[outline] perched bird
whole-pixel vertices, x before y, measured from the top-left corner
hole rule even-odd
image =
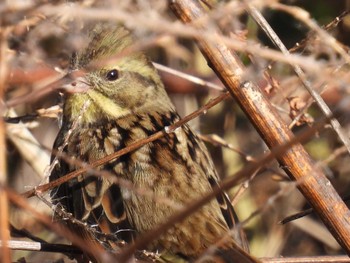
[[[85,50],[73,57],[71,69],[86,72],[69,85],[73,88],[78,88],[79,92],[66,94],[63,109],[62,126],[54,144],[54,149],[88,163],[93,162],[115,152],[172,124],[180,119],[164,88],[163,84],[156,70],[148,58],[141,52],[129,52],[133,41],[129,31],[122,27],[98,26],[93,30],[91,41]],[[123,156],[100,166],[97,170],[106,170],[115,176],[132,182],[135,188],[153,191],[155,195],[166,198],[183,205],[204,195],[217,185],[218,177],[207,149],[203,143],[188,126],[184,126],[161,138]],[[152,230],[177,211],[174,207],[120,186],[112,182],[107,178],[93,175],[93,171],[89,171],[51,191],[52,202],[61,205],[76,218],[96,228],[101,232],[129,241],[139,235]],[[223,193],[181,222],[176,224],[144,249],[181,256],[186,260],[192,260],[199,257],[212,245],[228,234],[229,229],[235,226],[237,219],[227,195]],[[244,235],[230,235],[214,254],[223,254],[224,261],[229,261],[231,251],[235,244],[246,249],[246,241]],[[50,177],[50,182],[80,167],[53,156],[52,160],[54,167]],[[83,229],[76,230],[84,238],[99,239]],[[112,250],[113,246],[105,245]],[[99,240],[103,243],[112,243]]]

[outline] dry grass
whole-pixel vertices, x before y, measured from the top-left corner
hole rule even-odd
[[[122,0],[118,1],[85,1],[67,2],[58,0],[51,3],[44,1],[11,1],[0,3],[0,107],[2,115],[8,122],[8,117],[25,116],[20,123],[0,122],[0,146],[6,141],[6,147],[0,147],[0,181],[2,194],[5,186],[19,194],[47,182],[52,144],[58,130],[60,97],[57,82],[67,70],[72,52],[81,49],[86,41],[85,26],[100,20],[124,24],[135,32],[142,40],[134,48],[146,49],[154,61],[173,69],[198,77],[203,83],[176,72],[160,71],[169,92],[182,117],[189,114],[220,93],[221,83],[207,65],[191,38],[200,36],[212,42],[216,38],[209,33],[203,34],[192,27],[181,24],[170,11],[165,0],[137,1]],[[304,1],[299,1],[300,7],[283,5],[277,1],[248,1],[261,10],[273,25],[282,26],[282,31],[277,32],[290,49],[299,41],[299,46],[289,55],[268,47],[259,27],[247,12],[247,7],[243,1],[226,1],[209,10],[209,17],[196,22],[208,25],[219,25],[225,34],[219,39],[239,53],[246,66],[245,79],[255,82],[264,92],[284,120],[295,132],[322,120],[326,114],[317,106],[322,98],[339,121],[345,135],[349,135],[349,62],[348,47],[349,15],[336,18],[346,10],[346,1],[319,1],[317,9]],[[282,226],[277,223],[286,216],[307,207],[307,202],[276,163],[270,163],[261,168],[243,183],[230,191],[237,210],[249,237],[252,255],[259,257],[315,256],[345,254],[315,214]],[[222,102],[190,123],[207,141],[218,171],[223,178],[233,176],[239,170],[254,162],[268,150],[253,127],[234,101],[230,99]],[[348,174],[350,169],[349,153],[333,127],[327,124],[320,132],[305,144],[306,149],[321,167],[341,196],[346,196],[350,185]],[[21,208],[8,201],[6,194],[0,195],[0,237],[7,239],[7,223],[24,230],[51,243],[69,241],[38,221],[28,207],[50,219],[54,211],[42,199],[49,199],[48,192],[42,192],[39,197],[29,198]],[[62,253],[50,253],[2,249],[1,262],[8,262],[6,255],[10,253],[13,262],[22,257],[29,262],[49,262],[62,258]],[[314,93],[320,95],[316,102],[305,86],[305,80]],[[291,65],[300,67],[304,77],[297,76]],[[5,212],[8,203],[10,207],[8,218]],[[283,17],[289,15],[285,26]],[[17,239],[12,233],[11,240]]]

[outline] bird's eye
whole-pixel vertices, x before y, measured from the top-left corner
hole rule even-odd
[[[118,71],[119,70],[113,69],[109,71],[108,72],[106,75],[106,79],[109,81],[113,81],[117,80],[119,76]]]

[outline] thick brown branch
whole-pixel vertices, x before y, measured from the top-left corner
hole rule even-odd
[[[242,64],[234,53],[224,44],[220,42],[218,31],[213,30],[212,33],[214,41],[210,43],[201,38],[197,38],[198,43],[203,53],[209,62],[213,69],[218,75],[232,95],[238,102],[258,131],[270,149],[282,144],[292,139],[293,135],[260,90],[252,83],[244,79],[244,69]],[[277,157],[281,166],[292,179],[298,181],[298,187],[302,193],[310,203],[332,234],[345,250],[350,254],[350,222],[349,211],[329,181],[318,167],[314,166],[311,159],[304,149],[301,144],[296,144],[283,154]],[[199,4],[194,1],[186,0],[177,0],[171,2],[171,7],[176,15],[185,23],[194,23],[196,20],[205,16],[205,12]],[[208,29],[203,26],[197,26],[200,28],[208,34]]]
[[[271,153],[267,154],[256,161],[251,163],[237,173],[233,176],[227,178],[221,182],[218,187],[213,188],[213,191],[208,193],[200,198],[195,200],[189,200],[189,203],[177,213],[171,216],[162,224],[153,230],[141,236],[140,238],[136,239],[134,243],[125,249],[123,251],[119,256],[123,261],[127,261],[133,254],[136,250],[143,249],[160,235],[177,223],[181,221],[195,212],[211,200],[216,197],[216,195],[233,187],[243,179],[252,174],[258,169],[271,161],[278,156],[285,153],[293,145],[297,144],[301,141],[305,141],[308,139],[318,131],[324,123],[320,123],[307,130],[297,137],[293,137],[293,139],[285,144],[272,149]],[[245,259],[249,262],[254,262],[257,260],[242,252],[246,258]]]

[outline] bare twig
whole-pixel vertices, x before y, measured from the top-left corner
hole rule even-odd
[[[304,86],[310,94],[324,114],[327,117],[331,119],[331,124],[333,128],[342,142],[350,154],[350,140],[347,136],[342,129],[340,124],[337,119],[333,117],[333,113],[325,102],[320,95],[312,86],[310,82],[307,78],[301,67],[295,64],[290,64],[293,68],[295,72]],[[281,50],[284,55],[290,55],[288,50],[266,20],[258,10],[251,4],[247,3],[247,8],[249,13],[269,37],[272,42]],[[315,27],[314,23],[312,23],[313,27],[317,32],[323,36],[327,35],[327,40],[329,35],[324,33],[319,27]],[[335,45],[337,50],[341,49],[343,55],[344,51],[339,45]],[[347,58],[348,56],[346,53],[345,55]],[[305,21],[309,21],[309,19]]]
[[[9,32],[7,28],[2,32],[0,32],[0,105],[3,104],[6,87],[6,78],[8,69],[7,64],[9,58],[6,53],[7,48],[8,48],[6,39]],[[10,238],[9,233],[9,211],[8,198],[7,194],[4,190],[0,188],[0,239],[3,244],[7,244],[7,243]],[[7,185],[7,169],[6,146],[6,130],[5,125],[2,119],[0,119],[0,187]],[[5,263],[9,263],[11,261],[9,249],[5,246],[0,248],[0,260]],[[0,109],[1,116],[3,113]]]
[[[29,130],[22,122],[18,124],[7,124],[6,127],[7,135],[12,142],[17,148],[19,152],[22,156],[30,165],[41,179],[44,179],[43,176],[45,170],[50,159],[49,154],[41,150],[40,145],[37,140]],[[14,111],[10,111],[12,116],[15,114]]]
[[[350,261],[349,257],[347,256],[316,256],[314,257],[291,257],[271,258],[261,258],[262,263],[349,263]]]
[[[30,241],[10,240],[8,243],[8,247],[12,250],[21,250],[30,251],[51,252],[58,252],[66,254],[81,254],[82,252],[81,250],[71,245],[59,244],[51,244],[38,242]],[[0,241],[0,247],[2,247],[2,243]]]
[[[111,9],[95,8],[86,8],[76,5],[59,5],[51,6],[47,5],[42,7],[40,11],[49,16],[78,16],[83,19],[89,20],[98,18],[102,20],[123,22],[128,28],[138,28],[141,23],[144,28],[148,28],[159,33],[164,33],[186,37],[195,37],[204,38],[209,41],[218,40],[218,39],[232,48],[239,51],[250,53],[255,53],[262,57],[275,60],[278,60],[289,64],[292,61],[297,64],[310,71],[315,71],[315,65],[320,63],[310,58],[304,57],[297,55],[291,55],[287,57],[278,52],[271,49],[263,48],[258,45],[218,35],[214,36],[209,32],[200,31],[194,27],[186,25],[186,26],[155,17],[146,17],[142,14],[131,14],[122,10],[114,9],[111,12]]]
[[[189,74],[187,74],[183,72],[181,72],[157,63],[153,63],[156,68],[161,71],[162,71],[178,76],[182,78],[190,81],[194,83],[202,86],[211,88],[219,91],[223,91],[225,89],[221,86],[211,82],[205,81],[202,79]]]
[[[135,242],[124,249],[120,255],[120,257],[124,262],[131,257],[136,250],[142,249],[154,240],[160,235],[174,225],[195,212],[211,200],[218,194],[233,187],[243,179],[252,174],[263,165],[265,165],[288,150],[293,145],[307,140],[317,131],[323,126],[323,121],[298,136],[293,138],[288,142],[275,148],[268,154],[256,160],[258,162],[251,163],[235,174],[235,176],[229,178],[225,178],[217,187],[214,187],[212,192],[210,192],[196,200],[189,200],[189,203],[177,213],[171,216],[162,224],[153,230],[144,234],[134,241]],[[248,262],[254,262],[257,260],[246,255]],[[255,216],[255,214],[260,212],[256,212],[251,216]],[[297,182],[296,185],[303,182]]]
[[[223,100],[229,97],[229,93],[224,93],[216,98],[211,100],[204,106],[198,110],[190,114],[174,124],[164,128],[164,130],[156,132],[156,133],[144,139],[136,141],[127,147],[94,162],[89,164],[83,163],[79,163],[82,168],[63,176],[56,180],[47,184],[40,185],[34,189],[25,192],[22,195],[27,198],[34,196],[38,192],[42,193],[47,191],[64,183],[78,176],[87,171],[91,171],[95,168],[109,162],[110,161],[118,158],[123,155],[135,150],[150,142],[154,141],[162,137],[166,134],[172,132],[179,127],[198,116]]]
[[[306,11],[298,7],[294,6],[289,6],[279,3],[276,2],[272,4],[269,7],[281,10],[290,14],[307,25],[310,29],[317,33],[317,34],[320,38],[321,39],[338,53],[339,53],[346,62],[348,65],[350,62],[350,56],[333,36],[329,34],[317,24],[315,20],[310,18],[310,14]]]
[[[235,98],[255,126],[270,149],[285,143],[286,141],[293,140],[293,136],[269,102],[257,87],[252,83],[243,79],[244,73],[242,63],[238,60],[236,55],[222,42],[210,43],[199,37],[197,40],[202,51],[208,60],[210,60],[212,67],[224,83],[226,87]],[[329,181],[319,168],[314,166],[309,156],[304,149],[301,144],[296,144],[288,151],[277,158],[285,172],[294,180],[298,181],[298,188],[312,205],[317,213],[337,240],[346,251],[350,255],[350,224],[349,211]],[[205,15],[202,7],[193,1],[187,0],[177,0],[171,2],[171,7],[177,15],[183,22],[190,23]],[[213,35],[217,35],[219,31],[204,29]]]
[[[93,243],[88,240],[84,240],[73,233],[66,227],[61,224],[55,223],[52,222],[52,218],[36,211],[36,209],[32,207],[28,204],[26,199],[21,196],[13,191],[2,187],[0,190],[5,191],[8,195],[10,200],[17,206],[23,209],[28,212],[39,222],[43,224],[50,229],[60,236],[64,237],[73,242],[77,246],[87,253],[92,254],[96,258],[100,260],[100,262],[115,262],[115,258],[101,247],[98,243]]]

